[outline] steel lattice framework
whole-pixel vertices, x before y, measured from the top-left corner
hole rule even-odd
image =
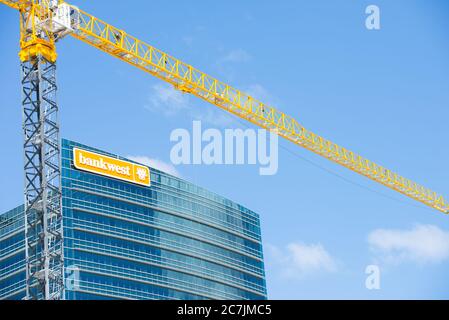
[[[25,210],[26,298],[31,299],[60,300],[64,298],[64,261],[61,180],[60,145],[58,111],[56,96],[57,89],[56,80],[56,55],[54,49],[55,38],[53,34],[42,27],[43,22],[50,26],[52,19],[52,14],[46,1],[39,1],[22,1],[20,9],[21,47],[20,57],[22,61],[23,119],[24,148],[25,198]]]
[[[60,150],[58,116],[58,107],[56,101],[56,65],[39,56],[32,60],[22,63],[23,112],[25,191],[25,222],[27,299],[63,299],[64,295],[63,246],[63,231],[60,174]]]

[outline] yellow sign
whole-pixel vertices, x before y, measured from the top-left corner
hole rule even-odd
[[[74,165],[77,169],[94,173],[141,185],[150,186],[150,171],[148,167],[106,156],[92,152],[75,148],[73,150],[73,155]]]

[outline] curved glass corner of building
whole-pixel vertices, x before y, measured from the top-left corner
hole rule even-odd
[[[262,300],[267,298],[261,239],[260,220],[257,214],[238,204],[188,182],[150,167],[151,186],[145,186],[116,179],[104,175],[76,169],[74,165],[74,147],[116,159],[127,161],[127,159],[67,140],[62,140],[62,175],[66,287],[66,298],[75,300],[94,299],[177,299]],[[0,216],[0,299],[21,299],[25,294],[24,220],[22,206]]]

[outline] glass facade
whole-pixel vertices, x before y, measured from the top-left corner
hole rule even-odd
[[[124,160],[126,159],[67,140],[62,140],[62,174],[66,284],[66,299],[226,299],[259,300],[266,299],[266,290],[259,216],[255,213],[238,204],[183,180],[151,168],[151,187],[146,187],[75,169],[73,165],[73,148],[76,147]],[[23,205],[0,216],[0,299],[22,299],[25,294],[25,258]]]

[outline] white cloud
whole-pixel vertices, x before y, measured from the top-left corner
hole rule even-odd
[[[231,114],[226,114],[225,112],[227,111],[223,111],[216,109],[208,109],[208,110],[202,113],[195,113],[194,118],[201,121],[209,124],[215,127],[229,128],[230,127],[236,124],[235,120],[233,119]]]
[[[405,261],[414,262],[419,264],[436,263],[449,258],[449,232],[444,231],[436,226],[430,225],[417,225],[410,230],[377,229],[370,233],[368,237],[368,241],[373,252],[384,262],[397,264]]]
[[[271,254],[274,264],[280,267],[279,271],[281,276],[290,279],[300,279],[309,274],[320,272],[335,272],[337,269],[337,263],[321,244],[313,244],[309,245],[301,243],[289,243],[284,250],[272,245],[268,245],[268,249]]]
[[[250,85],[246,88],[246,93],[253,97],[254,98],[261,101],[265,103],[272,103],[269,101],[274,99],[273,98],[264,87],[260,84],[255,83]]]
[[[177,114],[180,112],[185,112],[189,107],[189,99],[188,95],[183,94],[181,91],[177,90],[172,86],[163,84],[158,84],[153,86],[149,99],[149,105],[144,106],[151,111],[159,113],[162,113],[167,116],[172,116]]]
[[[151,167],[177,177],[181,177],[181,176],[177,170],[172,164],[168,163],[165,162],[158,159],[153,159],[148,157],[142,156],[128,156],[127,158],[138,163]]]
[[[162,114],[168,117],[180,116],[185,117],[190,117],[195,120],[199,120],[214,127],[222,127],[226,128],[236,124],[235,120],[229,115],[225,114],[225,112],[211,106],[206,109],[195,106],[190,101],[189,95],[181,92],[170,85],[164,84],[159,84],[152,87],[149,99],[149,103],[144,108],[152,112]]]
[[[249,53],[242,49],[235,49],[226,54],[223,58],[222,56],[221,62],[232,62],[236,63],[241,62],[246,62],[252,59],[251,55]]]

